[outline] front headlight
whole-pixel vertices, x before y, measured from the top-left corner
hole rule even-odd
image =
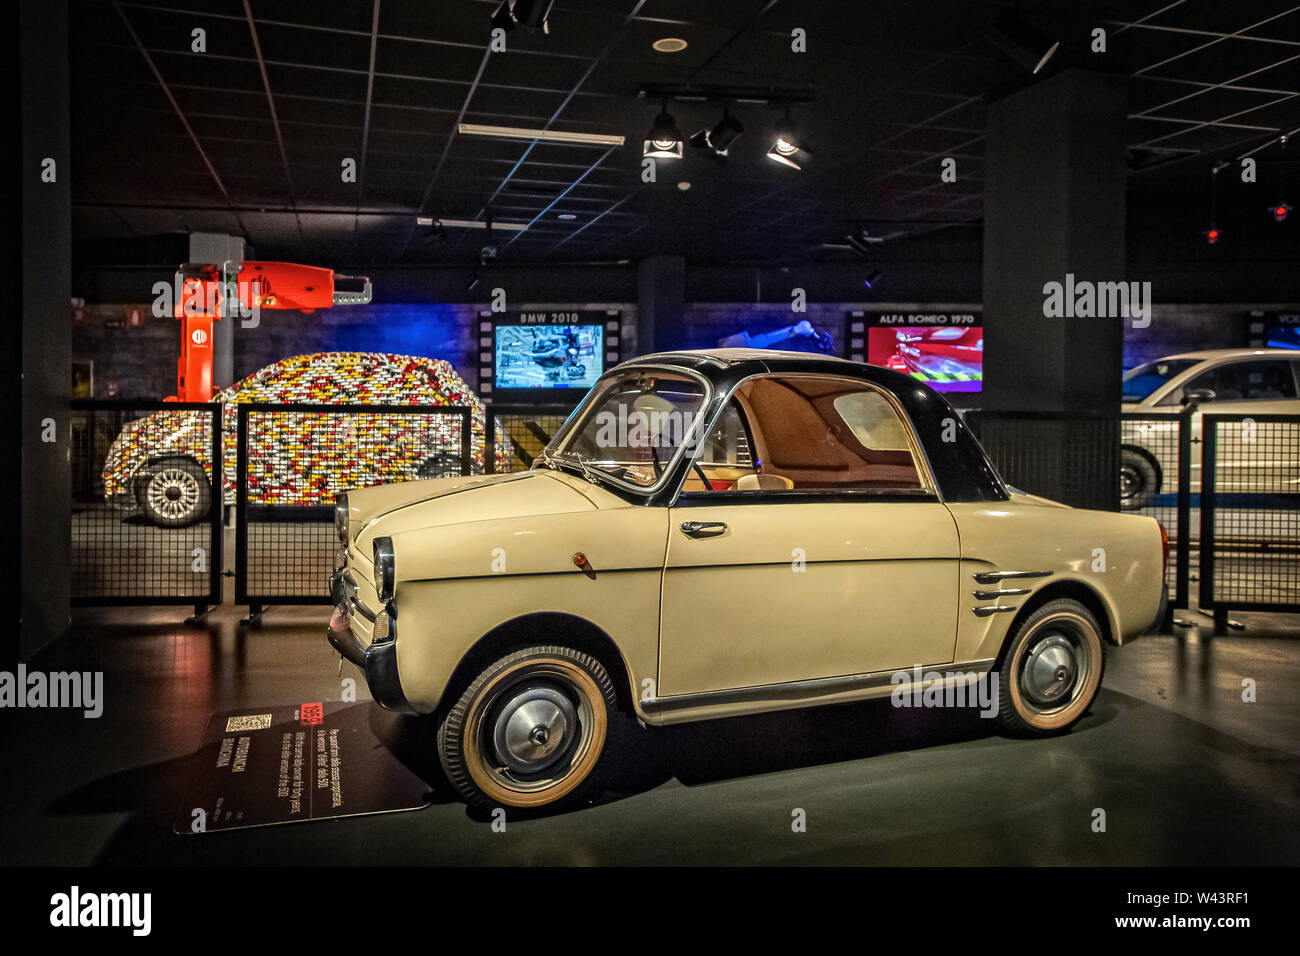
[[[373,582],[380,604],[386,605],[393,600],[395,577],[393,543],[391,537],[384,536],[373,539]]]
[[[348,543],[349,517],[347,493],[343,492],[336,497],[334,515],[334,524],[336,535],[340,544],[346,549]]]

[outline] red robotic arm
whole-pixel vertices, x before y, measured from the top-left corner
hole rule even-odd
[[[206,402],[212,397],[213,338],[214,324],[222,318],[256,318],[262,309],[313,311],[340,305],[363,304],[371,302],[372,288],[368,277],[338,276],[331,269],[283,262],[247,261],[232,271],[222,264],[184,264],[177,273],[177,296],[173,314],[182,322],[181,354],[178,363],[177,393],[165,400]],[[349,291],[336,289],[335,278],[361,283],[361,289]]]

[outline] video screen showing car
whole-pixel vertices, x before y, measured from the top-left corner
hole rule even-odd
[[[1267,335],[1266,348],[1283,348],[1300,350],[1300,321],[1295,321],[1296,317],[1289,317],[1293,320],[1291,324],[1279,324],[1269,327]]]
[[[868,328],[868,362],[909,374],[941,392],[979,392],[982,388],[983,326],[900,327],[885,326]]]
[[[499,390],[514,389],[549,389],[562,388],[589,389],[603,373],[603,325],[500,325],[495,327],[495,388]]]

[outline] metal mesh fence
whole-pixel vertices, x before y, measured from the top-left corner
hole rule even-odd
[[[328,603],[328,578],[336,562],[337,544],[333,530],[333,503],[338,494],[349,489],[420,479],[461,476],[474,471],[470,409],[461,407],[272,405],[244,403],[238,407],[236,473],[236,601],[255,607],[265,604]]]
[[[1200,468],[1194,460],[1192,490],[1200,492],[1200,534],[1203,546],[1200,565],[1200,607],[1222,609],[1300,611],[1300,416],[1207,415],[1203,418]]]
[[[212,463],[221,456],[220,406],[190,403],[73,401],[70,424],[72,491],[71,511],[70,578],[72,601],[78,605],[147,604],[220,604],[221,598],[222,499],[212,489]]]
[[[514,472],[528,470],[537,456],[542,451],[570,415],[569,408],[550,408],[522,409],[492,408],[489,413],[489,426],[494,432],[493,438],[496,450],[495,463],[497,472]]]
[[[1028,412],[970,410],[964,416],[1001,475],[1012,486],[1078,507],[1114,510],[1119,505],[1117,484],[1112,477],[1119,472],[1118,421],[1114,418]]]

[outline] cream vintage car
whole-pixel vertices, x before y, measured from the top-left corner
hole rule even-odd
[[[439,757],[449,780],[470,802],[518,808],[581,800],[597,788],[597,769],[633,720],[652,726],[887,696],[942,671],[995,688],[1001,724],[1029,736],[1065,731],[1088,710],[1102,679],[1103,647],[1139,636],[1157,621],[1165,597],[1162,528],[1150,517],[1077,510],[1005,487],[960,418],[937,392],[904,374],[832,358],[752,349],[655,354],[624,363],[602,376],[528,472],[405,483],[350,491],[338,501],[336,527],[344,556],[330,584],[336,604],[327,635],[336,649],[365,672],[374,699],[387,708],[436,716]]]

